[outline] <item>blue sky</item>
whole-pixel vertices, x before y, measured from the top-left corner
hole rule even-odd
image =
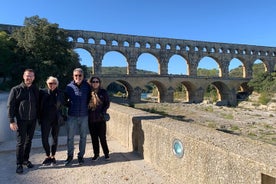
[[[1,4],[0,19],[0,24],[8,24],[23,25],[24,19],[32,16],[37,15],[41,18],[45,18],[51,23],[58,23],[60,28],[96,31],[115,33],[135,35],[161,37],[194,40],[217,42],[245,44],[276,47],[276,26],[275,22],[276,12],[276,0],[252,0],[248,1],[238,0],[199,0],[195,1],[189,0],[97,0],[80,0],[76,1],[60,0],[10,0]],[[145,54],[140,57],[137,64],[137,68],[157,71],[158,66],[151,57]],[[111,61],[118,60],[118,66],[126,65],[124,57],[117,53],[110,53],[104,57],[103,66],[109,66]],[[170,62],[176,64],[169,66],[169,73],[185,73],[181,67],[176,63],[180,61],[176,55]],[[76,50],[81,56],[82,64],[90,65],[92,58],[87,53]],[[199,67],[204,68],[217,68],[215,61],[206,61],[200,63]],[[144,63],[144,59],[151,59],[150,65]],[[230,66],[239,65],[239,62],[233,61]]]

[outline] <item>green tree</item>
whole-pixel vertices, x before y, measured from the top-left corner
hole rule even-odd
[[[3,32],[0,32],[0,70],[0,78],[2,79],[2,83],[6,83],[7,79],[11,77],[10,72],[12,65],[13,58],[14,56],[13,47],[15,47],[16,43],[12,41],[7,33],[2,31]]]
[[[252,80],[249,81],[248,85],[249,87],[253,87],[254,91],[259,92],[257,93],[268,92],[272,92],[271,89],[271,87],[273,87],[274,80],[273,75],[267,72],[262,72],[264,73],[258,73],[254,76]]]
[[[248,86],[253,88],[256,92],[260,93],[259,102],[264,105],[268,103],[271,99],[271,98],[276,92],[276,88],[275,77],[276,73],[260,72],[257,73],[257,74],[253,76],[253,78],[248,84]]]
[[[73,51],[73,44],[68,41],[68,36],[65,30],[59,28],[58,24],[52,24],[47,21],[47,19],[42,18],[42,19],[38,16],[34,16],[25,19],[23,27],[15,31],[12,36],[17,42],[18,47],[23,49],[25,53],[25,57],[24,64],[25,68],[33,68],[36,72],[36,81],[40,87],[44,87],[46,78],[51,75],[59,78],[61,87],[65,87],[66,83],[70,81],[72,77],[72,70],[77,67],[81,67],[78,54]]]

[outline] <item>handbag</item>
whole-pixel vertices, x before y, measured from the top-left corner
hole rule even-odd
[[[63,114],[59,114],[58,117],[58,125],[60,126],[64,126],[67,119],[67,117],[62,115]]]
[[[103,116],[105,121],[109,121],[110,119],[110,115],[107,113],[106,112]]]
[[[60,110],[58,114],[58,122],[59,126],[61,126],[65,125],[65,123],[67,120],[68,113],[68,109],[64,106],[61,106]]]

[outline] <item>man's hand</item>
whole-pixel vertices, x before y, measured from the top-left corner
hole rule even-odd
[[[15,122],[11,123],[10,124],[10,129],[13,131],[17,131],[18,129],[17,123]]]

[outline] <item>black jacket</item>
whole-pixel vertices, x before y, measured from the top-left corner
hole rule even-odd
[[[98,106],[97,106],[95,110],[89,109],[88,118],[89,123],[97,122],[101,121],[105,121],[103,115],[107,113],[107,109],[108,109],[110,105],[110,100],[107,91],[104,89],[100,88],[97,94],[100,99],[102,103]]]
[[[37,117],[38,113],[39,93],[39,89],[34,85],[29,86],[31,87],[27,87],[22,81],[22,83],[12,88],[10,93],[9,96],[7,104],[8,110],[8,117],[10,121],[10,123],[15,122],[15,118],[20,121],[21,120],[35,120]]]
[[[39,116],[40,120],[44,121],[45,120],[49,120],[51,121],[56,119],[57,121],[57,116],[60,114],[62,114],[61,109],[65,102],[64,92],[58,89],[56,89],[53,91],[52,91],[48,89],[41,89],[39,93],[39,97],[40,101],[39,106]]]

